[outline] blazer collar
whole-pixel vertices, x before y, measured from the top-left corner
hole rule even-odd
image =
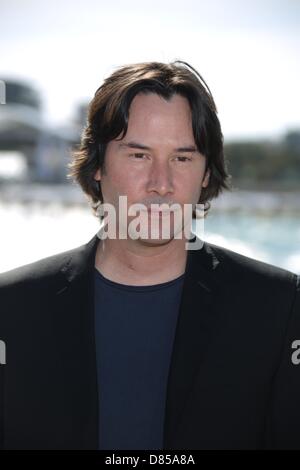
[[[70,255],[66,262],[61,269],[61,271],[69,282],[76,280],[90,269],[94,268],[96,252],[99,240],[98,234],[99,232],[92,237],[89,242],[73,250],[71,250]]]
[[[211,245],[200,240],[195,234],[192,241],[196,241],[202,248],[198,250],[188,250],[186,269],[186,275],[189,279],[193,279],[197,283],[204,289],[211,291],[217,281],[217,277],[214,275],[220,262]],[[95,259],[97,247],[101,237],[101,228],[90,240],[89,242],[81,246],[70,251],[66,261],[61,268],[61,272],[69,283],[77,279],[89,270],[93,269],[95,265]]]

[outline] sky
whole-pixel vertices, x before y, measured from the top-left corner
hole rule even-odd
[[[199,71],[209,85],[215,100],[225,140],[277,137],[292,129],[300,129],[300,100],[299,96],[300,70],[299,56],[300,46],[300,0],[294,0],[239,0],[156,0],[146,1],[96,0],[48,2],[39,0],[0,0],[0,79],[19,78],[31,83],[41,94],[44,101],[43,119],[51,126],[67,125],[74,114],[78,104],[90,100],[105,78],[119,66],[133,62],[152,61],[169,62],[178,59],[186,61]]]

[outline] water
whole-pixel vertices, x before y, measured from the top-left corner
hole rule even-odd
[[[253,258],[276,265],[300,274],[300,215],[288,213],[273,214],[264,214],[252,212],[230,213],[224,213],[212,214],[205,222],[205,239],[217,245],[223,246]]]
[[[13,202],[12,193],[8,201],[6,197],[0,198],[0,221],[1,225],[0,238],[0,273],[53,254],[74,248],[89,241],[99,229],[99,221],[92,213],[87,201],[82,197],[81,202],[77,201],[72,203],[71,199],[66,203],[57,189],[51,203],[45,196],[37,198],[31,197],[26,203],[18,198]],[[222,210],[218,206],[212,209],[204,224],[204,239],[217,245],[225,247],[250,257],[264,261],[300,274],[300,213],[296,211],[292,212],[276,211],[262,212],[252,207],[251,211],[243,210],[231,212],[226,209],[222,203]]]

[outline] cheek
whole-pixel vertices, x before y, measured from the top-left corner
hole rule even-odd
[[[185,194],[188,196],[193,196],[198,195],[199,192],[201,188],[201,184],[203,177],[203,173],[199,171],[198,172],[196,168],[195,171],[180,175],[177,180],[177,186],[180,193]]]
[[[102,179],[102,185],[104,196],[108,200],[112,201],[112,200],[116,201],[119,195],[127,195],[130,201],[131,196],[139,192],[139,189],[143,187],[144,179],[144,175],[140,174],[138,176],[134,170],[128,168],[117,166],[111,166],[107,168],[107,173]]]

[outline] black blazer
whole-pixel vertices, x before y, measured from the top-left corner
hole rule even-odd
[[[291,359],[297,357],[294,340],[300,340],[300,294],[299,277],[288,271],[249,258],[206,242],[202,249],[188,251],[186,272],[168,379],[164,428],[164,449],[186,450],[207,449],[238,449],[289,448],[300,449],[300,366]],[[93,285],[95,254],[99,239],[97,233],[88,243],[76,248],[0,274],[0,339],[6,343],[6,364],[0,365],[0,447],[4,449],[98,449],[98,386],[97,382],[93,309],[94,296]]]

